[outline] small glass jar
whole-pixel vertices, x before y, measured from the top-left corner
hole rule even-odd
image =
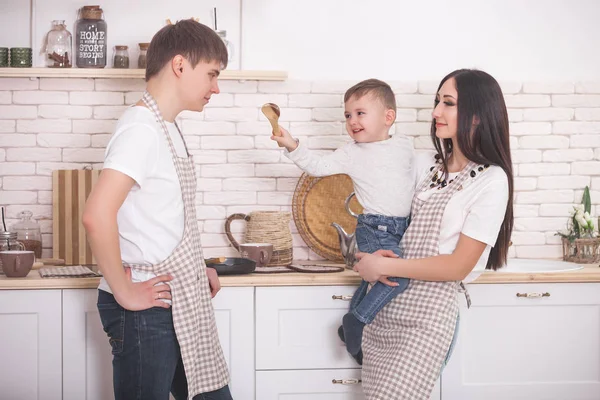
[[[129,68],[129,59],[128,46],[122,45],[116,45],[113,60],[113,68]]]
[[[229,41],[226,37],[226,30],[218,30],[214,32],[216,32],[218,36],[222,39],[227,49],[228,55],[228,61],[232,61],[232,60],[234,56],[234,48],[233,43]]]
[[[0,67],[8,67],[9,65],[9,48],[5,47],[0,47]]]
[[[32,48],[10,48],[10,64],[12,68],[25,68],[32,67]]]
[[[66,28],[64,20],[54,20],[52,23],[52,29],[47,33],[46,56],[46,66],[54,68],[68,68],[72,66],[72,35]]]
[[[147,51],[150,43],[139,43],[139,45],[138,68],[143,69],[147,68],[146,67],[147,61]]]
[[[11,226],[10,231],[16,233],[18,241],[24,245],[26,251],[34,251],[36,258],[42,258],[42,239],[40,226],[36,221],[32,220],[33,212],[26,210],[18,214],[20,221]]]
[[[7,251],[14,250],[21,251],[26,250],[24,244],[17,240],[17,232],[1,231],[0,234],[0,251]],[[2,273],[2,263],[0,259],[0,273]]]

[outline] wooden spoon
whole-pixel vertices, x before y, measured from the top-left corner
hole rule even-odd
[[[262,113],[264,114],[269,121],[272,127],[272,131],[274,136],[282,136],[280,130],[278,123],[278,120],[280,116],[280,110],[279,106],[273,103],[265,103],[261,108]],[[282,146],[280,143],[279,145],[281,148]]]
[[[205,259],[205,263],[208,264],[223,263],[226,261],[226,257],[218,257],[214,258],[211,258]]]

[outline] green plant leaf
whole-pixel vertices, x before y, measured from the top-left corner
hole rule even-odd
[[[582,203],[584,206],[584,212],[592,213],[591,212],[591,199],[590,195],[589,186],[586,186],[584,190],[582,201]]]

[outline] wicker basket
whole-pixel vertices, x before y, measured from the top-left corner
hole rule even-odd
[[[247,224],[244,243],[269,243],[273,245],[273,253],[268,266],[286,266],[291,264],[293,259],[293,248],[292,237],[290,228],[291,212],[269,211],[255,211],[248,214],[234,214],[228,217],[225,224],[226,235],[234,247],[239,251],[239,244],[232,235],[230,227],[231,222],[235,220],[245,220]]]
[[[347,212],[345,206],[345,200],[353,190],[353,186],[350,176],[343,174],[339,174],[320,178],[303,174],[299,180],[295,190],[292,203],[293,217],[298,231],[304,241],[316,254],[330,261],[344,262],[341,252],[337,231],[330,225],[333,221],[341,225],[348,234],[354,232],[356,225],[356,219]],[[362,213],[363,208],[354,197],[350,203],[350,208],[356,213]]]
[[[600,238],[576,239],[572,242],[565,238],[562,238],[563,250],[563,260],[565,261],[579,263],[596,263],[600,262]]]

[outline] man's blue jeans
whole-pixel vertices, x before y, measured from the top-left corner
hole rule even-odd
[[[99,289],[97,305],[102,324],[111,344],[113,357],[113,381],[115,400],[169,400],[169,392],[178,400],[187,400],[187,384],[180,352],[173,325],[171,309],[155,307],[144,311],[127,311],[119,305],[112,294]],[[228,385],[216,391],[195,395],[194,400],[232,400]]]
[[[361,214],[358,218],[357,226],[355,232],[357,244],[359,251],[367,253],[373,253],[378,250],[383,249],[390,250],[399,256],[401,255],[399,245],[402,237],[408,226],[408,218],[402,217],[393,217],[370,214]],[[399,284],[396,288],[388,286],[380,282],[376,282],[368,292],[368,282],[362,281],[359,287],[353,296],[350,305],[350,312],[360,321],[366,324],[371,323],[379,311],[390,301],[400,293],[404,291],[408,285],[409,279],[405,278],[391,277],[390,280]]]

